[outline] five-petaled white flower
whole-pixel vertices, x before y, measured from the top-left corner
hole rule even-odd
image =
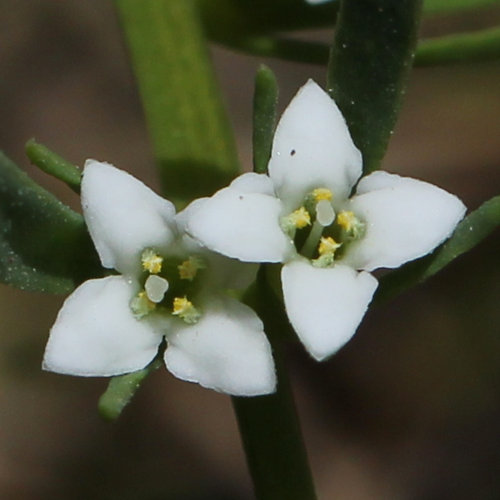
[[[271,348],[263,330],[262,322],[250,308],[224,293],[227,289],[243,289],[253,280],[256,266],[242,264],[204,249],[183,231],[188,208],[176,216],[173,204],[160,197],[132,176],[108,164],[88,160],[85,165],[81,191],[84,217],[103,266],[122,274],[87,281],[78,287],[66,300],[51,331],[44,358],[43,368],[55,372],[84,376],[112,376],[142,369],[154,359],[162,342],[166,339],[164,360],[168,370],[178,377],[232,395],[249,396],[274,392],[276,383]]]
[[[369,272],[379,268],[394,268],[428,253],[447,238],[464,215],[465,207],[458,198],[428,183],[379,171],[360,179],[362,171],[362,156],[353,143],[344,119],[333,100],[311,79],[299,91],[282,116],[275,134],[269,166],[269,175],[249,173],[241,176],[211,197],[198,202],[187,221],[187,231],[206,247],[230,257],[249,262],[284,262],[281,275],[284,300],[288,318],[306,348],[314,358],[321,360],[333,354],[352,337],[370,302],[378,282]],[[350,197],[354,185],[357,193]]]

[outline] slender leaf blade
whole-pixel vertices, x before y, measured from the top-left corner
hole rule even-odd
[[[0,153],[0,281],[25,290],[55,293],[67,293],[87,277],[99,275],[101,269],[93,246],[85,226],[82,216],[70,209],[33,181],[2,153]]]
[[[81,171],[75,166],[42,144],[38,143],[32,138],[26,143],[25,150],[27,155],[31,162],[45,172],[64,182],[75,192],[79,195],[82,175]]]
[[[157,359],[143,369],[135,372],[111,378],[106,391],[102,395],[99,400],[98,407],[99,412],[102,418],[111,421],[116,420],[121,414],[123,410],[130,402],[144,380],[154,371],[161,366],[161,360]]]
[[[426,40],[420,42],[418,48],[415,58],[415,66],[425,66],[446,65],[464,63],[487,61],[496,61],[500,60],[500,27],[492,28],[469,33],[462,33]]]
[[[328,89],[345,117],[354,141],[363,154],[365,174],[378,168],[395,125],[415,51],[422,0],[343,0],[341,4],[335,36],[328,71]]]
[[[424,14],[438,14],[451,13],[462,10],[482,8],[500,4],[499,0],[425,0],[424,5]]]
[[[208,35],[214,41],[228,43],[249,35],[260,35],[283,31],[302,29],[320,28],[333,25],[339,4],[338,0],[316,5],[309,4],[304,0],[199,0],[202,19]]]
[[[254,171],[258,173],[267,173],[267,167],[271,154],[272,144],[277,115],[278,89],[277,79],[271,69],[263,65],[258,69],[255,80],[255,86],[253,108],[253,163]]]
[[[199,18],[198,5],[194,0],[173,1],[142,0],[115,0],[131,55],[133,68],[136,76],[165,193],[170,198],[182,205],[196,196],[210,195],[213,191],[222,187],[239,172],[239,168],[235,145],[211,63],[207,45]]]

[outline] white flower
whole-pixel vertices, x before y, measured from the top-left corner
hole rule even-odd
[[[276,383],[271,348],[263,330],[262,322],[251,309],[223,292],[228,289],[244,288],[252,281],[256,266],[242,264],[203,249],[184,232],[185,218],[191,206],[176,216],[173,205],[160,197],[132,176],[108,164],[87,160],[81,188],[84,218],[103,265],[122,274],[87,281],[78,287],[66,300],[51,331],[43,362],[44,369],[61,373],[84,376],[113,376],[142,369],[155,358],[161,343],[166,339],[165,364],[175,376],[228,394],[249,396],[274,392]]]
[[[249,173],[241,176],[210,198],[198,202],[198,210],[191,211],[186,230],[205,246],[227,256],[250,262],[284,262],[281,275],[285,306],[290,322],[312,357],[321,360],[333,354],[352,337],[364,314],[378,284],[376,279],[367,272],[382,267],[393,268],[424,255],[448,238],[465,212],[465,207],[458,198],[428,183],[383,172],[375,172],[358,181],[362,172],[362,157],[352,141],[344,119],[336,105],[318,85],[310,80],[298,93],[285,111],[276,130],[269,167],[269,175]],[[356,183],[356,195],[349,197]]]

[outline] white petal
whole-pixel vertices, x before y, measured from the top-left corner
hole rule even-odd
[[[252,396],[270,393],[275,390],[276,380],[273,360],[270,345],[263,331],[262,322],[250,308],[231,298],[206,300],[202,318],[194,326],[179,322],[174,331],[167,336],[168,344],[165,354],[165,362],[168,369],[177,377],[187,381],[196,382],[205,387],[229,394],[240,396]]]
[[[96,280],[89,280],[78,287],[65,301],[51,330],[43,361],[43,369],[66,374],[85,376],[111,376],[138,370],[144,368],[156,355],[162,336],[145,320],[136,320],[132,314],[129,305],[134,289],[124,277],[114,276]]]
[[[398,184],[402,178],[400,176],[383,171],[377,171],[360,179],[359,183],[356,187],[356,195],[360,195],[369,192],[392,187]]]
[[[368,273],[364,272],[359,273],[347,266],[337,265],[331,268],[317,268],[304,261],[293,261],[282,268],[282,283],[287,315],[298,336],[310,354],[319,362],[338,351],[354,334],[370,302],[378,283],[376,279]]]
[[[82,178],[82,206],[88,228],[104,267],[114,268],[123,273],[134,274],[140,265],[140,255],[145,248],[150,247],[162,252],[166,250],[174,237],[174,205],[159,196],[141,182],[129,174],[110,165],[92,160],[87,160]]]
[[[366,222],[366,233],[364,237],[349,248],[343,261],[359,269],[371,270],[382,267],[393,268],[429,253],[451,235],[455,227],[464,215],[466,208],[457,197],[429,183],[382,172],[376,172],[362,179],[357,190],[362,193],[352,198],[350,208],[355,214]]]
[[[256,277],[259,265],[255,263],[245,263],[236,259],[232,259],[216,253],[206,251],[206,254],[202,254],[202,258],[204,258],[208,261],[209,265],[206,271],[207,272],[206,281],[212,288],[224,289],[243,290],[249,287]]]
[[[291,201],[286,209],[293,209],[299,206],[305,194],[315,188],[322,187],[328,188],[334,193],[334,199],[342,199],[348,196],[353,186],[361,174],[362,162],[361,154],[352,141],[344,118],[333,100],[313,81],[309,80],[299,91],[285,111],[278,125],[274,138],[271,159],[269,165],[269,174],[274,183],[276,191],[281,199]]]
[[[274,188],[271,180],[267,175],[250,172],[240,175],[231,182],[230,187],[241,193],[258,193],[275,197],[274,196]],[[210,199],[205,197],[194,200],[175,216],[180,231],[182,232],[187,230],[187,226],[188,220],[192,217],[195,212],[202,210],[203,204]]]
[[[229,186],[219,191],[211,198],[200,205],[200,209],[191,211],[187,225],[187,231],[202,244],[210,249],[232,258],[236,258],[248,262],[281,262],[293,248],[291,242],[281,229],[279,223],[282,208],[279,200],[271,196],[258,193],[246,193]]]
[[[179,232],[183,233],[187,231],[187,225],[190,218],[197,212],[202,209],[202,205],[209,200],[208,196],[203,198],[195,199],[184,208],[183,210],[176,214],[175,218]]]
[[[270,177],[264,174],[260,174],[249,172],[239,176],[231,182],[230,186],[235,189],[243,193],[256,193],[265,194],[270,196],[274,196],[274,186]]]

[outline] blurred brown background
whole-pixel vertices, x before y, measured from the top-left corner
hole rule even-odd
[[[290,350],[290,368],[320,498],[345,500],[468,499],[500,499],[500,420],[499,241],[497,233],[428,283],[369,313],[354,339],[335,358],[324,364],[314,363],[299,346]],[[117,424],[103,423],[96,414],[96,403],[107,382],[43,373],[39,368],[48,333],[64,297],[21,292],[0,286],[0,498],[20,500],[43,499],[144,500],[252,499],[251,487],[229,398],[178,380],[162,369],[150,378]],[[33,136],[78,165],[88,157],[105,160],[131,172],[152,186],[158,186],[141,109],[111,1],[2,0],[0,40],[0,147],[40,182],[77,209],[79,200],[61,184],[29,166],[23,154],[24,141]],[[500,63],[415,70],[400,120],[385,161],[387,170],[428,180],[459,195],[471,209],[499,192]],[[261,60],[214,47],[215,63],[237,134],[241,161],[249,169],[251,153],[250,111],[254,71]],[[324,69],[267,60],[277,74],[281,87],[281,109],[308,76],[324,82]],[[425,23],[424,33],[434,35],[454,29],[470,29],[500,21],[499,8],[492,8],[479,15],[467,13]]]

